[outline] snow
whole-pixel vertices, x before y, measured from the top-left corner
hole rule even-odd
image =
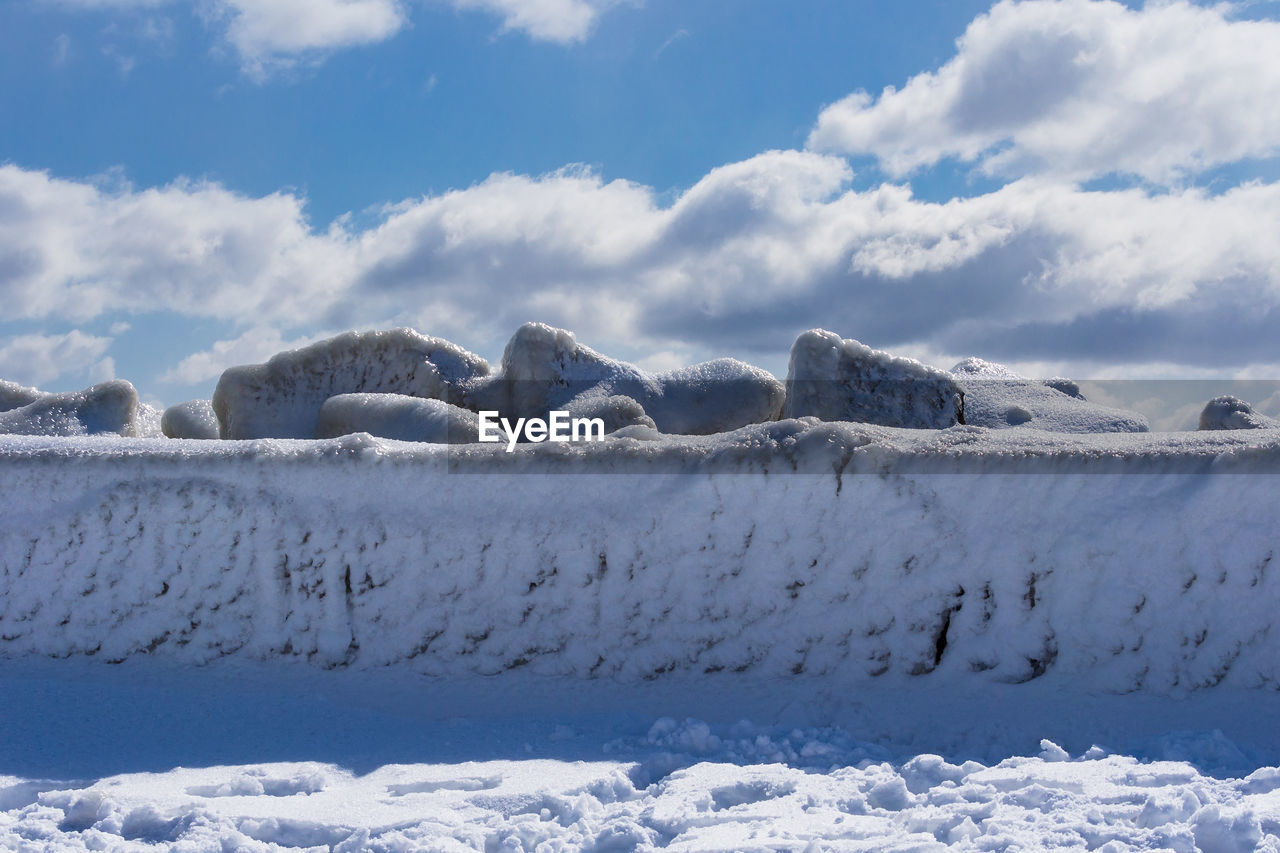
[[[163,414],[161,422],[161,430],[166,437],[178,439],[219,439],[218,421],[209,400],[192,400],[168,407]]]
[[[551,409],[584,412],[587,406],[613,409],[613,423],[642,423],[639,414],[627,404],[622,412],[614,409],[619,403],[590,403],[578,398],[630,397],[662,433],[704,435],[732,430],[753,423],[777,420],[783,405],[784,385],[767,372],[727,357],[663,373],[650,373],[628,363],[611,359],[577,342],[571,332],[539,323],[528,323],[518,329],[503,351],[501,375],[471,396],[470,409],[496,409],[516,417],[545,417]]]
[[[1002,365],[975,358],[968,358],[954,366],[950,371],[964,392],[964,420],[965,424],[995,428],[1018,426],[1063,433],[1146,432],[1149,428],[1146,418],[1138,414],[1085,401],[1076,383],[1063,379],[1040,381],[1028,379]]]
[[[235,367],[223,372],[211,401],[219,422],[222,438],[314,438],[321,405],[329,398],[344,393],[391,393],[461,402],[464,387],[491,372],[487,361],[443,339],[427,337],[407,328],[385,331],[349,332],[300,349],[279,353],[264,364]]]
[[[150,415],[141,408],[134,387],[124,380],[111,380],[74,392],[39,394],[32,402],[0,412],[0,434],[58,436],[78,436],[108,434],[136,437],[145,431],[144,415]],[[25,398],[25,392],[34,390],[8,383],[3,391],[10,402],[18,402]]]
[[[948,373],[913,360],[874,350],[853,339],[842,339],[835,333],[818,329],[802,333],[793,344],[786,383],[785,418],[815,416],[826,421],[851,421],[906,428],[939,429],[965,422],[962,388]]]
[[[26,386],[6,380],[0,379],[0,413],[27,405],[39,399],[44,393],[35,388]]]
[[[678,672],[748,671],[773,678],[812,672],[853,688],[888,674],[959,673],[984,682],[1027,681],[1055,671],[1093,689],[1166,691],[1224,684],[1262,686],[1280,683],[1270,601],[1280,580],[1269,568],[1275,547],[1270,516],[1280,443],[1277,431],[1062,436],[1026,429],[905,430],[807,420],[758,425],[715,437],[620,438],[569,445],[422,445],[356,435],[318,442],[79,441],[10,437],[0,445],[10,500],[0,538],[6,593],[0,603],[2,654],[122,660],[141,655],[185,661],[298,659],[329,667],[398,667],[432,675],[496,674],[523,668],[546,675],[643,679]]]
[[[407,441],[445,443],[473,442],[477,440],[478,422],[476,414],[466,409],[438,400],[395,394],[366,394],[338,394],[325,401],[320,410],[316,437],[331,438],[354,433],[365,433],[381,437]]]
[[[1198,429],[1203,430],[1268,429],[1280,428],[1280,421],[1255,412],[1250,404],[1234,396],[1224,395],[1212,399],[1207,403],[1200,416]]]

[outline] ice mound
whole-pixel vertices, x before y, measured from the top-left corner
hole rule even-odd
[[[43,397],[44,393],[35,388],[21,385],[17,383],[5,380],[0,380],[0,413],[28,405]]]
[[[353,393],[333,396],[324,402],[320,410],[317,431],[317,438],[332,438],[354,433],[367,433],[375,436],[405,441],[440,443],[464,443],[478,441],[478,419],[475,413],[441,400],[396,394],[374,393]]]
[[[461,402],[464,386],[490,373],[487,361],[445,340],[422,335],[408,328],[387,331],[351,332],[296,350],[279,353],[264,364],[235,367],[224,372],[211,400],[222,439],[279,438],[314,438],[321,406],[331,396],[350,393],[388,393]]]
[[[161,421],[161,430],[166,437],[178,439],[219,439],[218,422],[210,401],[199,399],[177,404],[169,407],[164,411]]]
[[[663,373],[650,373],[628,363],[611,359],[578,342],[570,332],[539,323],[528,323],[518,329],[503,353],[501,378],[472,397],[472,408],[495,408],[520,417],[544,417],[550,409],[585,411],[588,406],[622,406],[631,413],[616,422],[644,423],[628,403],[587,402],[589,398],[628,397],[663,433],[701,435],[728,431],[754,423],[776,420],[781,412],[785,391],[783,384],[769,373],[733,359],[720,359]]]
[[[941,429],[966,422],[963,390],[950,374],[912,359],[899,357],[872,349],[855,340],[841,338],[835,333],[818,329],[801,333],[792,348],[786,387],[785,416],[789,418],[815,416],[825,421],[851,421],[895,427]]]
[[[629,427],[638,426],[656,430],[654,422],[646,413],[643,407],[633,398],[622,395],[580,395],[568,403],[567,412],[571,418],[601,419],[604,423],[604,434],[610,434]]]
[[[1142,415],[1087,402],[1075,383],[1068,379],[1032,380],[1020,375],[1003,365],[971,357],[955,365],[950,372],[964,392],[964,418],[966,424],[994,428],[1020,426],[1056,432],[1073,433],[1145,432],[1150,428]]]
[[[140,406],[136,390],[128,381],[112,380],[75,392],[40,394],[33,402],[0,413],[0,434],[59,436],[79,436],[107,434],[131,437],[140,435]]]
[[[1224,395],[1212,399],[1207,403],[1200,416],[1198,430],[1271,429],[1280,428],[1280,421],[1257,413],[1249,403],[1230,395]]]

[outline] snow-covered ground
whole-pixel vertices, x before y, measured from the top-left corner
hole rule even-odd
[[[1280,849],[1280,640],[1271,630],[1280,583],[1272,566],[1280,432],[1265,430],[1063,436],[1025,428],[924,431],[803,420],[764,424],[713,437],[664,437],[635,426],[597,445],[429,446],[355,436],[316,442],[7,437],[0,440],[5,505],[0,550],[0,849],[36,850],[749,849]]]

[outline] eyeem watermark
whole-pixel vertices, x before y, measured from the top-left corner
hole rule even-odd
[[[605,435],[604,419],[598,418],[570,418],[569,413],[562,410],[551,410],[548,419],[536,418],[517,418],[513,423],[495,411],[479,411],[478,432],[480,442],[496,443],[504,440],[499,430],[504,433],[507,444],[506,451],[512,453],[522,434],[526,441],[537,443],[545,441],[557,442],[580,441],[602,441]]]

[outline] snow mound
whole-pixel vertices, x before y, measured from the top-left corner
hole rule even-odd
[[[825,421],[848,421],[909,428],[940,429],[966,422],[962,389],[948,373],[913,360],[874,350],[853,339],[842,339],[834,333],[818,329],[802,333],[792,347],[786,386],[785,418],[815,416]]]
[[[578,343],[572,333],[540,323],[528,323],[518,329],[503,353],[501,379],[471,397],[470,408],[492,408],[521,417],[544,417],[552,409],[573,410],[576,397],[629,397],[638,404],[662,433],[704,435],[728,431],[753,423],[776,420],[782,409],[785,390],[781,382],[765,371],[732,359],[720,359],[663,373],[650,373],[628,363],[614,360]]]
[[[1145,416],[1092,403],[1085,400],[1077,384],[1068,379],[1035,380],[1027,379],[1003,365],[972,357],[959,362],[950,371],[964,392],[964,419],[966,424],[997,429],[1018,426],[1064,433],[1147,432],[1149,427]]]
[[[177,439],[219,439],[218,422],[210,401],[199,399],[176,404],[167,408],[164,412],[161,421],[161,430],[166,437]]]
[[[657,431],[655,423],[646,413],[643,407],[634,398],[623,395],[579,395],[568,402],[566,410],[571,418],[601,419],[604,423],[604,434],[611,434],[619,430],[636,426],[643,427]]]
[[[1200,416],[1198,430],[1271,429],[1280,428],[1280,421],[1255,412],[1250,404],[1234,396],[1224,395],[1212,399],[1207,403]]]
[[[332,438],[355,433],[367,433],[374,436],[405,441],[440,443],[455,443],[474,442],[478,440],[478,419],[475,413],[441,400],[396,394],[374,393],[354,393],[334,396],[325,401],[320,410],[317,431],[318,438]]]
[[[125,380],[111,380],[74,392],[42,394],[32,402],[0,413],[0,434],[55,436],[81,436],[107,434],[136,437],[141,434],[139,401],[135,388]]]
[[[40,399],[45,394],[36,388],[24,386],[17,383],[5,380],[0,380],[0,413],[28,405]]]
[[[413,330],[402,328],[388,331],[350,332],[300,349],[277,354],[264,364],[235,367],[223,372],[211,401],[223,439],[272,438],[314,438],[322,404],[332,396],[349,393],[391,393],[461,402],[464,387],[491,372],[487,361],[443,339],[424,336]]]

